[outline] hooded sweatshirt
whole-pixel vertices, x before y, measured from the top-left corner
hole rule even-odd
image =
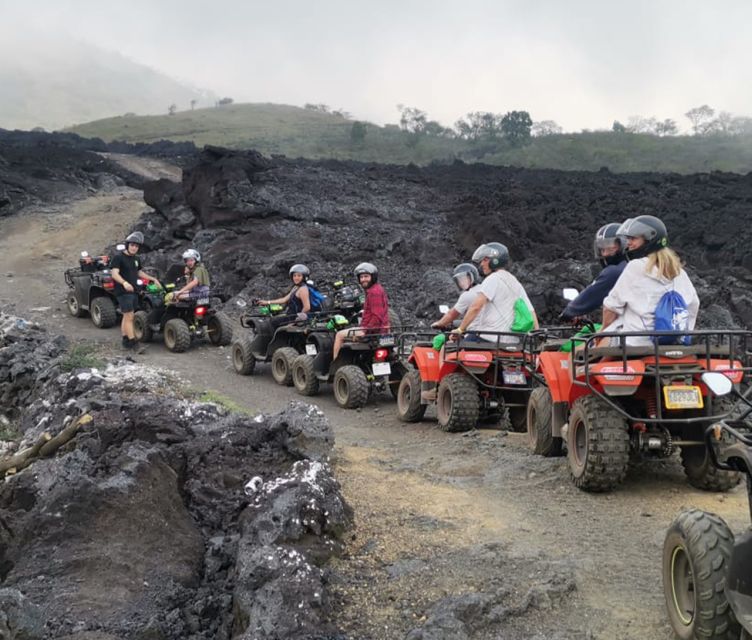
[[[654,330],[655,310],[662,296],[667,292],[674,290],[684,298],[689,314],[689,329],[694,330],[700,305],[697,293],[686,272],[682,269],[677,277],[672,280],[662,277],[655,268],[649,274],[645,271],[649,259],[645,257],[629,262],[609,294],[603,301],[603,306],[615,312],[619,317],[611,327],[619,326],[619,333],[650,331]],[[627,345],[652,345],[651,339],[647,336],[627,338]],[[603,331],[610,331],[605,326]]]

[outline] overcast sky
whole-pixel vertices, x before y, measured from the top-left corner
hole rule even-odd
[[[122,52],[128,57],[193,84],[240,101],[298,104],[319,102],[346,109],[355,116],[381,123],[397,121],[396,103],[420,107],[447,126],[470,110],[504,111],[526,108],[535,120],[553,119],[569,130],[610,127],[614,119],[626,121],[630,115],[673,117],[686,129],[685,111],[703,103],[738,114],[752,115],[752,0],[651,0],[457,0],[372,0],[368,2],[328,0],[131,0],[116,2],[97,0],[0,0],[0,32],[54,31]]]

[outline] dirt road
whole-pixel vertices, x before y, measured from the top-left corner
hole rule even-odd
[[[486,429],[462,435],[441,433],[429,416],[416,426],[399,423],[391,397],[381,396],[359,412],[338,409],[326,387],[315,401],[333,424],[337,440],[337,475],[357,517],[346,557],[336,563],[331,586],[340,611],[337,621],[351,638],[399,638],[433,620],[431,609],[437,601],[466,594],[491,594],[506,607],[504,616],[482,608],[466,615],[475,619],[465,625],[471,638],[545,638],[666,639],[672,637],[665,614],[660,576],[661,545],[666,527],[683,506],[695,506],[718,512],[738,531],[748,517],[743,487],[723,496],[696,491],[686,483],[677,459],[633,467],[624,486],[610,495],[589,495],[574,488],[568,478],[565,459],[543,459],[527,452],[522,436]],[[73,319],[65,311],[63,269],[74,264],[81,249],[96,251],[122,236],[145,208],[139,191],[123,188],[66,205],[31,209],[0,223],[0,306],[37,321],[76,340],[97,344],[102,354],[119,354],[119,330],[97,330],[88,319]],[[228,349],[200,346],[184,354],[171,354],[156,342],[138,360],[176,371],[190,388],[213,391],[253,411],[274,412],[296,397],[294,390],[275,385],[265,366],[249,379],[232,372]],[[156,175],[178,175],[174,169],[128,158],[129,166]],[[410,637],[465,637],[444,631]]]

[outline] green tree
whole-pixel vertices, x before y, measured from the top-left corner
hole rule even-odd
[[[552,120],[537,121],[533,125],[531,131],[532,136],[537,137],[561,134],[563,131],[562,127]]]
[[[501,121],[501,130],[506,140],[514,147],[518,147],[529,143],[531,136],[531,130],[533,122],[530,115],[527,111],[511,111],[504,115]]]
[[[176,114],[177,110],[177,105],[174,103],[168,107],[168,114],[171,116]]]
[[[712,121],[715,111],[707,105],[702,105],[702,106],[691,109],[684,115],[690,120],[693,131],[695,135],[702,135],[707,132],[708,124]]]
[[[615,133],[626,133],[627,131],[627,127],[623,124],[617,120],[615,120],[612,126],[612,131]]]
[[[351,127],[350,136],[351,142],[354,144],[363,144],[365,140],[367,133],[367,123],[359,121],[355,121]]]

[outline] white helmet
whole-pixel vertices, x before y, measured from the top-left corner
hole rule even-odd
[[[193,259],[198,263],[201,259],[200,253],[196,250],[191,248],[183,252],[182,257],[184,261],[188,259]]]

